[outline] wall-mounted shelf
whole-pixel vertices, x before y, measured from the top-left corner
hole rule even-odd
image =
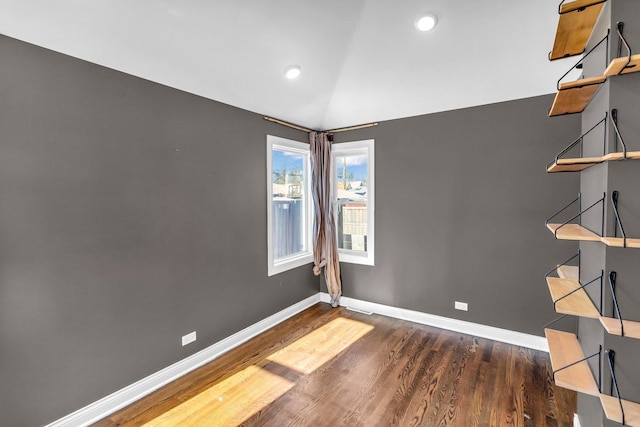
[[[610,153],[606,155],[597,157],[570,158],[560,159],[551,164],[547,167],[547,171],[551,173],[558,172],[574,172],[583,170],[600,163],[611,161],[616,161],[628,159],[640,159],[640,151],[635,151],[626,153],[626,158],[623,152]]]
[[[549,347],[549,352],[556,385],[569,389],[594,396],[599,396],[599,391],[598,386],[595,381],[577,338],[575,334],[549,329],[545,329],[545,335],[547,339]],[[601,354],[599,352],[589,357]]]
[[[547,277],[547,283],[554,305],[555,311],[558,313],[591,318],[600,318],[600,314],[582,286],[578,281],[567,279]]]
[[[603,74],[608,77],[612,76],[632,73],[640,71],[640,54],[633,55],[630,46],[623,35],[624,23],[619,21],[617,24],[617,33],[619,37],[619,52],[621,53],[622,46],[624,45],[627,51],[627,57],[620,57],[613,59]]]
[[[601,313],[587,293],[585,288],[595,282],[600,282],[600,295],[602,295],[602,288],[604,272],[584,285],[580,284],[580,250],[575,255],[545,274],[545,277],[554,306],[554,310],[558,313],[569,315],[599,319],[601,317]],[[577,262],[573,260],[577,260],[578,266],[569,265],[569,263]],[[554,273],[559,277],[554,277]],[[602,300],[599,305],[602,306]]]
[[[607,237],[601,237],[601,241],[608,246],[612,247],[627,248],[640,248],[640,239],[636,238],[629,238],[623,239],[625,238]]]
[[[567,3],[562,2],[559,7],[559,20],[555,38],[553,48],[549,55],[549,60],[554,60],[577,55],[582,54],[594,28],[604,4],[607,0],[578,0]]]
[[[558,80],[557,89],[558,90],[551,108],[548,113],[551,117],[560,115],[578,113],[582,112],[589,103],[603,83],[606,81],[607,77],[603,75],[583,78],[573,81],[561,83],[563,79],[569,75],[572,71],[582,69],[583,61],[602,44],[609,40],[609,33],[607,32],[606,36],[603,38],[592,48],[571,68]],[[606,65],[606,55],[605,57],[605,67]]]
[[[640,427],[640,404],[622,399],[621,396],[615,372],[615,352],[610,349],[605,352],[611,377],[611,395],[607,395],[602,393],[598,394],[606,417],[623,425],[627,426]]]
[[[622,320],[623,325],[621,325],[619,320],[615,318],[604,317],[600,317],[600,321],[604,328],[609,334],[613,335],[622,336],[622,332],[624,329],[624,336],[629,338],[640,339],[640,322],[624,320]]]
[[[603,236],[604,232],[604,200],[605,196],[595,202],[587,208],[583,210],[580,209],[581,201],[580,193],[577,198],[555,214],[546,220],[546,226],[554,235],[558,240],[587,241],[597,241],[611,247],[630,248],[640,248],[640,238],[628,238],[625,233],[617,207],[618,195],[618,191],[613,191],[611,195],[611,201],[617,226],[615,236]],[[601,219],[601,233],[599,234],[585,227],[579,223],[571,223],[577,219],[580,221],[583,214],[591,209],[599,203],[603,203],[603,207]],[[552,223],[550,221],[577,202],[579,207],[579,212],[567,221],[563,223]],[[621,237],[616,236],[619,229]]]
[[[608,276],[608,283],[612,298],[613,312],[616,317],[607,317],[601,316],[599,319],[604,328],[609,334],[632,338],[640,339],[640,322],[627,320],[623,320],[622,316],[616,295],[616,283],[617,275],[616,271],[611,271]]]
[[[618,127],[617,116],[618,114],[617,109],[612,109],[611,114],[605,113],[605,116],[587,131],[556,155],[555,160],[547,165],[547,172],[551,173],[556,172],[574,172],[583,170],[600,163],[608,161],[616,161],[623,160],[640,159],[640,151],[628,151],[626,145]],[[603,133],[602,156],[597,156],[585,157],[582,155],[583,149],[584,138],[601,125],[604,130]],[[608,117],[615,133],[615,148],[617,151],[619,145],[622,150],[606,154],[606,142],[607,120]],[[575,150],[579,148],[579,157],[563,158],[561,157]]]
[[[611,396],[604,394],[599,394],[600,400],[606,417],[611,420],[622,424],[622,411],[620,408],[620,403],[616,397]],[[624,425],[636,427],[640,427],[640,404],[623,400],[621,402],[624,409],[625,421]]]
[[[629,57],[625,57],[617,58],[613,59],[605,71],[604,76],[608,77],[618,75],[634,73],[640,71],[640,54],[636,54]]]
[[[598,76],[581,79],[576,81],[559,84],[557,93],[549,113],[550,117],[576,113],[580,113],[584,110],[600,87],[606,80],[606,76]]]
[[[611,203],[616,221],[617,228],[615,228],[616,234],[612,237],[602,237],[602,242],[611,247],[634,248],[640,248],[640,238],[627,238],[622,223],[618,209],[618,191],[613,191],[611,195]],[[617,231],[620,230],[621,237],[617,237]]]
[[[593,241],[602,242],[602,237],[583,226],[578,224],[566,224],[548,223],[547,228],[554,234],[557,239],[561,240],[584,241]]]

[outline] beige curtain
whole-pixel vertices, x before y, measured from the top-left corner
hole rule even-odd
[[[313,242],[314,266],[313,270],[315,275],[319,275],[324,268],[325,279],[333,308],[337,306],[342,293],[341,289],[340,270],[337,248],[336,233],[331,195],[331,150],[332,136],[325,133],[310,132],[311,167],[312,171],[311,180],[315,214],[314,219]]]

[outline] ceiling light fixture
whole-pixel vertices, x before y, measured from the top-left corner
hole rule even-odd
[[[436,25],[438,21],[436,16],[432,14],[425,14],[420,16],[419,16],[415,23],[416,28],[420,31],[426,32],[432,30]]]
[[[301,67],[297,65],[293,65],[286,68],[284,74],[286,78],[291,80],[299,77],[301,73]]]

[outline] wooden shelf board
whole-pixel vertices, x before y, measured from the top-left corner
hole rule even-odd
[[[579,266],[562,265],[557,268],[557,272],[560,278],[567,279],[576,280],[574,281],[579,281]]]
[[[628,57],[617,58],[613,59],[605,71],[604,75],[608,77],[623,74],[627,74],[636,72],[640,71],[640,54],[636,54],[631,56],[630,61],[627,65]]]
[[[596,164],[603,162],[603,157],[586,157],[584,158],[571,158],[559,159],[552,164],[547,167],[547,172],[554,173],[552,172],[580,171],[588,168]]]
[[[584,289],[580,289],[580,283],[575,280],[551,277],[547,277],[547,282],[550,293],[555,305],[555,309],[558,313],[598,319],[600,314],[589,297]],[[571,291],[576,291],[569,295]]]
[[[559,89],[561,91],[565,91],[571,89],[577,89],[582,88],[587,86],[598,85],[603,84],[606,80],[606,76],[593,76],[595,77],[590,77],[568,82],[562,83],[560,84]]]
[[[615,152],[614,153],[610,153],[603,156],[595,157],[567,158],[559,159],[547,167],[547,172],[554,173],[552,172],[580,171],[600,163],[608,161],[617,161],[625,159],[623,152]],[[626,160],[640,159],[640,151],[629,151],[628,150]]]
[[[559,228],[562,224],[546,224],[550,231],[554,232],[557,238],[561,240],[595,241],[601,241],[601,237],[584,227],[578,224],[567,224]],[[556,229],[559,230],[555,233]]]
[[[574,334],[550,329],[545,329],[545,335],[548,342],[552,368],[555,372],[555,382],[558,386],[576,391],[594,396],[599,396],[599,391],[588,364],[586,360],[564,369],[557,371],[559,369],[569,365],[585,357],[579,342]]]
[[[597,4],[606,2],[606,0],[577,0],[573,1],[570,1],[563,3],[559,11],[560,14],[562,14],[574,11],[578,9],[589,7]]]
[[[617,318],[603,317],[599,317],[600,321],[604,328],[609,334],[614,335],[621,336],[622,334],[619,320]],[[629,338],[640,339],[640,322],[635,321],[623,320],[624,328],[624,336]]]
[[[582,112],[586,106],[587,106],[606,78],[602,77],[602,82],[598,83],[593,83],[576,87],[572,87],[559,90],[556,95],[553,103],[548,115],[551,117],[555,116]]]
[[[581,171],[590,167],[598,163],[572,163],[562,164],[554,163],[547,167],[547,173],[568,172],[576,172]],[[567,159],[570,160],[572,159]]]
[[[622,424],[622,413],[620,409],[620,404],[617,398],[603,394],[598,394],[605,414],[608,419]],[[633,402],[627,401],[623,399],[622,401],[622,405],[624,409],[625,419],[625,425],[635,427],[640,427],[640,404]]]
[[[594,28],[604,4],[603,0],[578,0],[561,5],[560,14],[554,44],[548,59],[553,60],[582,54]]]
[[[603,161],[615,161],[624,160],[624,153],[620,152],[613,152],[615,153],[610,153],[602,157]],[[640,159],[640,151],[627,151],[627,160]]]
[[[619,248],[625,247],[623,238],[611,237],[602,237],[600,240],[608,246],[613,247],[621,247]],[[640,239],[636,238],[626,238],[626,248],[640,248]]]

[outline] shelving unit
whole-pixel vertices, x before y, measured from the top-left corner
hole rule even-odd
[[[640,45],[640,18],[637,14],[637,2],[630,0],[562,0],[559,7],[559,21],[550,60],[584,54],[577,64],[558,80],[556,96],[549,111],[549,116],[588,112],[584,117],[595,118],[601,108],[605,117],[562,151],[546,167],[547,172],[579,172],[594,167],[598,172],[587,171],[581,180],[581,192],[593,199],[604,187],[605,195],[584,210],[581,205],[581,196],[544,222],[556,239],[579,241],[578,266],[561,264],[545,276],[555,311],[564,315],[577,316],[581,339],[570,333],[545,329],[556,385],[599,398],[603,417],[628,426],[640,426],[640,406],[638,393],[629,388],[627,396],[619,390],[615,372],[614,350],[602,351],[608,342],[618,347],[623,358],[617,362],[628,381],[638,381],[629,375],[631,365],[637,363],[633,341],[640,338],[640,321],[624,319],[620,311],[615,288],[616,271],[608,273],[613,315],[605,314],[604,270],[614,265],[633,281],[640,273],[640,266],[624,257],[618,257],[619,250],[599,249],[592,242],[598,242],[612,248],[640,248],[640,238],[627,238],[618,209],[618,193],[610,187],[617,184],[632,199],[628,206],[637,206],[640,195],[631,183],[638,180],[638,170],[613,166],[627,160],[640,160],[640,151],[629,151],[618,128],[617,111],[613,107],[626,109],[626,128],[634,132],[632,138],[638,139],[637,127],[634,123],[640,101],[626,95],[637,91],[637,79],[622,77],[640,71],[640,54],[634,54],[626,38],[635,45]],[[590,272],[597,266],[602,272],[599,278],[601,284],[599,305],[595,303],[585,289],[580,280],[580,268],[587,261]],[[602,365],[608,361],[612,392],[603,392]],[[581,341],[599,343],[599,352],[585,357]],[[586,77],[572,82],[562,82],[577,67],[589,73]],[[625,282],[624,297],[637,298],[640,294],[634,283]],[[598,154],[597,135],[585,136],[599,126],[602,131],[602,151]],[[598,70],[603,47],[598,48],[606,39],[606,59],[602,62],[602,75],[591,76]],[[598,356],[596,381],[586,359]],[[567,215],[566,210],[577,201],[577,215]],[[631,340],[611,340],[604,332]],[[635,27],[625,33],[625,18]],[[595,40],[594,27],[601,38],[607,32],[603,40]],[[556,219],[563,212],[562,217],[571,217],[566,222]],[[604,200],[610,191],[611,207]],[[598,319],[597,323],[584,320],[584,318]],[[608,86],[606,91],[598,92],[603,85]],[[617,39],[609,39],[613,30]],[[599,52],[587,58],[596,48]],[[601,226],[595,225],[601,217]],[[583,214],[592,209],[588,217]],[[612,229],[609,221],[615,221]],[[550,275],[555,270],[557,277]]]
[[[551,329],[545,329],[545,335],[548,341],[550,358],[554,375],[554,381],[558,386],[594,396],[599,396],[599,389],[589,367],[588,363],[576,336],[571,333],[559,331]],[[599,355],[599,352],[591,356]]]
[[[582,54],[606,0],[577,0],[569,3],[562,2],[559,7],[559,12],[560,16],[552,51],[549,55],[549,60],[554,60]]]

